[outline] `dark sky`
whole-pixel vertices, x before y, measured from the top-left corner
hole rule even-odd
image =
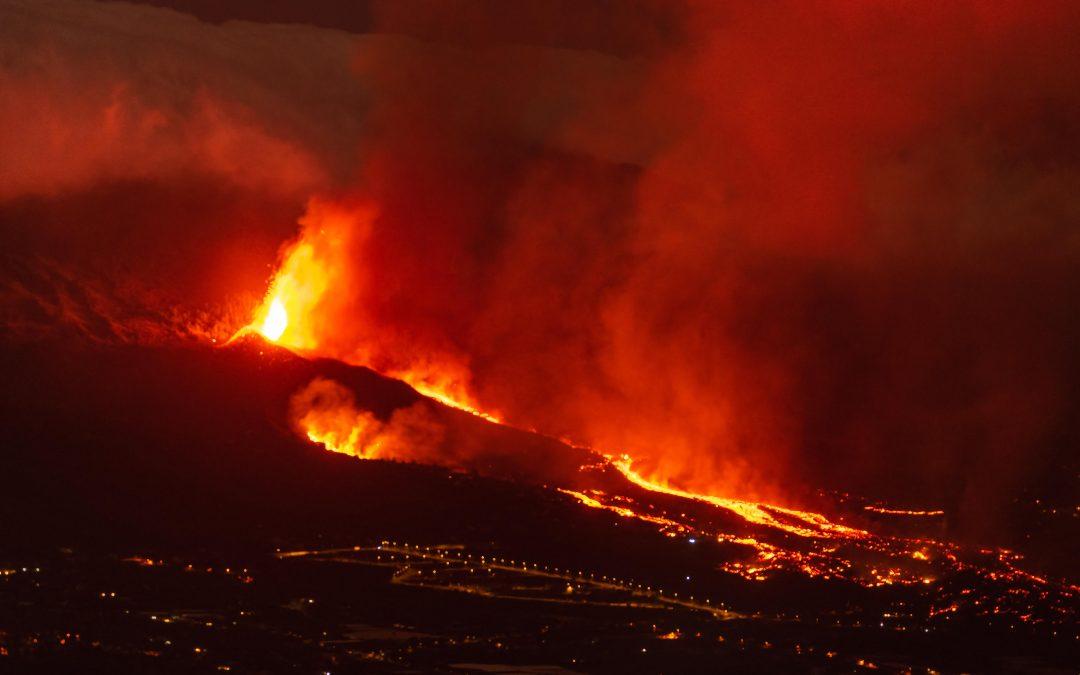
[[[197,17],[201,20],[212,23],[219,23],[230,20],[239,20],[272,23],[299,23],[360,33],[370,32],[374,24],[370,3],[362,0],[320,0],[309,2],[293,2],[286,0],[219,2],[211,0],[140,0],[137,4],[169,8]]]
[[[627,57],[653,54],[669,46],[683,33],[680,5],[653,0],[521,0],[514,2],[495,0],[316,0],[308,2],[281,0],[246,0],[231,2],[208,0],[137,0],[141,4],[171,8],[213,23],[234,20],[273,23],[298,23],[359,33],[400,33],[424,39],[463,44],[503,42],[600,51]]]

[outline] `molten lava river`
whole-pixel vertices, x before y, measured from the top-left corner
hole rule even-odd
[[[880,625],[902,631],[925,631],[957,619],[995,622],[1009,628],[1024,624],[1069,630],[1080,587],[1026,571],[1022,555],[1003,548],[969,548],[940,539],[946,514],[941,510],[899,509],[841,494],[821,494],[836,504],[835,517],[777,505],[691,492],[639,472],[633,457],[608,449],[591,449],[560,440],[566,450],[587,451],[596,460],[579,467],[577,476],[565,485],[546,485],[583,508],[609,513],[613,526],[630,520],[671,539],[714,551],[713,569],[740,583],[755,585],[775,580],[807,579],[855,586],[881,595]],[[425,443],[426,416],[422,407],[403,408],[386,420],[360,408],[348,386],[321,377],[294,394],[290,413],[296,432],[329,450],[363,459],[386,459],[462,468],[460,458],[448,461],[438,453],[416,450]],[[320,264],[318,246],[302,240],[291,248],[254,320],[236,335],[258,336],[303,357],[342,356],[324,353],[311,326],[305,324],[309,312],[327,297],[336,280]],[[496,412],[482,410],[455,379],[427,362],[423,367],[380,369],[384,375],[402,380],[426,397],[495,425],[512,426]],[[629,593],[652,602],[674,604],[730,619],[732,609],[712,589],[686,584],[676,589],[619,580]],[[386,543],[386,550],[441,564],[466,560],[461,554],[435,550],[422,553]],[[597,574],[566,572],[570,583],[602,581]],[[548,569],[535,562],[516,561],[506,570]],[[362,354],[344,361],[372,367]],[[331,552],[299,551],[283,555],[318,555]],[[604,583],[616,584],[616,579],[603,577]]]

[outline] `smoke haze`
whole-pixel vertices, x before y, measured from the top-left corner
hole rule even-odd
[[[691,489],[773,498],[798,486],[829,486],[946,507],[974,531],[1021,492],[1056,475],[1076,491],[1080,184],[1080,12],[1073,3],[954,3],[939,7],[877,3],[523,3],[511,14],[503,2],[376,3],[366,6],[360,36],[324,27],[262,23],[255,9],[235,21],[125,3],[0,2],[0,228],[12,243],[3,304],[8,326],[36,326],[73,313],[125,325],[130,307],[167,306],[225,324],[259,301],[283,240],[310,246],[333,279],[306,316],[307,348],[391,372],[412,370],[448,379],[512,422],[642,458],[650,472]],[[98,303],[57,292],[74,278],[103,289]],[[336,25],[328,8],[317,23]]]

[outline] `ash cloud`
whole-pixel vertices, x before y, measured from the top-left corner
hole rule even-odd
[[[340,234],[337,255],[352,262],[349,280],[311,320],[328,327],[325,353],[400,367],[431,360],[467,370],[476,399],[521,424],[643,457],[653,471],[685,486],[743,496],[790,495],[793,485],[826,485],[947,508],[975,531],[1015,496],[1056,472],[1076,476],[1078,242],[1080,119],[1079,11],[1070,3],[957,3],[935,8],[842,3],[573,3],[513,3],[458,3],[372,3],[371,34],[356,39],[324,29],[231,23],[212,25],[159,9],[59,3],[9,34],[30,42],[4,55],[3,78],[24,101],[2,104],[6,144],[53,133],[36,124],[87,125],[121,101],[116,142],[91,142],[71,162],[23,149],[2,160],[4,210],[48,232],[63,206],[82,215],[104,188],[121,191],[107,203],[131,224],[152,222],[150,205],[135,206],[124,181],[145,185],[183,205],[191,185],[226,184],[193,235],[189,218],[171,215],[138,245],[152,260],[172,264],[167,244],[205,235],[207,245],[183,248],[183,260],[199,270],[238,237],[260,242],[261,259],[237,280],[200,289],[200,298],[261,291],[272,241],[285,238],[308,196],[360,214]],[[86,22],[123,16],[134,38],[120,47],[87,46]],[[230,217],[267,201],[282,215],[235,230]],[[31,248],[53,245],[86,225],[72,215],[57,235],[21,234]],[[159,107],[172,123],[165,138],[140,129]],[[188,52],[149,38],[156,31],[192,36]],[[147,283],[176,287],[147,266],[132,272]],[[81,13],[61,31],[50,23],[65,12]],[[4,12],[29,17],[29,4],[5,3]],[[319,225],[320,205],[306,217],[306,233]]]
[[[680,27],[663,48],[627,58],[485,42],[427,44],[408,58],[358,59],[359,74],[376,91],[359,179],[348,196],[378,210],[352,253],[366,284],[333,318],[359,317],[354,342],[369,358],[466,362],[478,399],[511,419],[645,458],[653,471],[692,488],[774,497],[796,483],[853,486],[895,499],[939,504],[977,523],[1073,456],[1073,441],[1076,322],[1068,308],[1077,298],[1077,52],[1071,37],[1079,18],[1071,5],[962,4],[915,12],[879,6],[706,3],[678,8]]]
[[[0,5],[0,228],[5,241],[3,282],[4,314],[19,314],[18,332],[31,335],[49,329],[50,321],[25,308],[51,305],[64,290],[56,275],[78,279],[88,292],[111,295],[110,314],[97,316],[100,322],[132,327],[155,295],[193,315],[227,307],[225,296],[253,292],[269,275],[275,249],[291,232],[310,195],[344,181],[354,163],[365,95],[349,66],[357,38],[344,33],[298,26],[266,26],[234,22],[214,27],[177,12],[117,3],[4,0]],[[71,316],[70,312],[46,311],[46,316]],[[81,313],[96,313],[83,302]]]

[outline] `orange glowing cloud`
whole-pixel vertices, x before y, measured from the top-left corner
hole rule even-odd
[[[290,400],[290,417],[297,431],[311,441],[329,450],[363,459],[387,459],[401,461],[430,461],[437,456],[437,449],[443,438],[444,432],[442,425],[434,419],[422,402],[395,411],[387,421],[381,421],[370,412],[359,408],[351,391],[339,383],[323,378],[316,378],[294,394]]]

